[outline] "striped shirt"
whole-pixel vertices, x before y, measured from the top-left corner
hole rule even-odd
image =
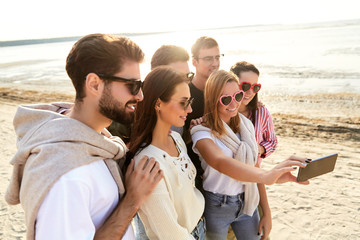
[[[265,153],[261,155],[258,159],[259,165],[261,164],[263,158],[265,158],[275,151],[275,150],[277,146],[277,138],[275,132],[273,122],[270,113],[264,105],[256,110],[255,129],[255,136],[258,144],[264,147],[265,149]],[[252,120],[252,117],[250,113],[249,119]]]

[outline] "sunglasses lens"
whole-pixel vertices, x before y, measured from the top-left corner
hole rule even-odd
[[[220,99],[222,104],[225,105],[225,106],[230,104],[232,100],[232,97],[230,96],[223,96],[225,97],[221,97],[221,99]]]
[[[240,92],[235,95],[235,99],[238,103],[239,102],[243,99],[243,92]]]
[[[127,84],[128,87],[131,94],[133,95],[137,95],[139,91],[142,86],[142,82],[140,81],[134,81],[132,82]]]
[[[261,86],[262,85],[257,84],[255,85],[254,85],[253,89],[254,93],[256,93],[260,90]]]
[[[191,82],[194,77],[195,74],[193,72],[189,72],[188,74],[187,72],[187,77],[190,82]]]
[[[251,84],[243,82],[241,85],[241,87],[243,91],[247,91],[251,88]]]

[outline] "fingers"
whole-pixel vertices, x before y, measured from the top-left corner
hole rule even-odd
[[[150,167],[148,169],[150,172],[150,179],[154,179],[153,180],[154,183],[158,183],[162,178],[163,176],[163,172],[160,168],[160,164],[157,162],[152,158],[149,159],[154,161],[153,165],[152,162],[147,164],[149,165],[146,167]],[[152,167],[150,170],[151,165]]]
[[[146,165],[147,166],[148,164],[148,158],[147,156],[143,156],[138,163],[136,167],[138,169],[144,169]]]
[[[295,161],[301,162],[303,163],[307,163],[311,162],[311,159],[310,159],[303,157],[293,155],[291,156],[286,160]]]
[[[291,156],[286,160],[277,165],[276,167],[279,168],[291,166],[295,166],[302,167],[302,168],[306,167],[309,162],[310,164],[310,162],[307,158]]]
[[[308,179],[307,181],[301,182],[297,182],[298,184],[305,185],[309,185],[310,183]]]
[[[262,232],[262,230],[264,226],[263,225],[263,221],[260,221],[259,224],[258,230],[258,234],[259,236]]]
[[[143,174],[147,175],[150,180],[152,179],[154,183],[155,183],[159,182],[162,178],[163,174],[162,170],[160,169],[160,165],[153,157],[149,158],[146,156],[145,156],[141,158],[137,166],[136,167],[137,170],[142,170],[143,172]]]
[[[134,159],[131,159],[130,163],[127,168],[125,175],[126,180],[131,174],[134,170],[134,166],[135,164]]]
[[[190,129],[194,126],[200,125],[203,121],[202,117],[199,117],[201,118],[193,119],[190,121]]]

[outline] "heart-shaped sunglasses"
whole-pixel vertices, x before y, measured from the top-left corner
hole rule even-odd
[[[255,93],[259,92],[261,88],[261,84],[257,83],[256,84],[252,84],[248,82],[244,82],[240,83],[240,89],[241,89],[245,92],[251,89],[252,88],[254,93]]]
[[[239,103],[243,100],[244,96],[244,92],[241,90],[237,92],[235,92],[232,96],[230,95],[222,95],[219,99],[220,103],[224,106],[228,106],[233,100]]]

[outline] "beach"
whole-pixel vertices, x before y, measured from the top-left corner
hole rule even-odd
[[[253,63],[261,72],[259,82],[263,85],[259,94],[261,101],[271,112],[278,140],[278,146],[275,152],[263,161],[262,167],[268,170],[291,155],[303,156],[314,159],[334,153],[339,155],[334,171],[311,180],[308,186],[291,183],[267,186],[267,192],[272,215],[272,230],[269,237],[273,240],[285,240],[289,239],[304,240],[360,239],[360,69],[360,19],[319,23],[261,25],[165,32],[154,32],[126,35],[140,45],[145,54],[144,62],[140,67],[142,80],[150,70],[150,61],[154,51],[164,44],[172,44],[184,47],[189,53],[194,42],[199,36],[211,36],[217,40],[224,57],[221,61],[221,69],[228,70],[236,61],[247,61]],[[74,89],[65,71],[66,57],[78,37],[70,37],[64,38],[0,42],[0,139],[1,156],[0,169],[1,174],[0,193],[0,239],[25,239],[24,215],[21,206],[10,206],[5,203],[4,196],[12,170],[9,163],[16,150],[16,138],[12,123],[18,104],[43,103],[65,101],[70,102],[74,101]],[[189,66],[191,71],[195,72],[190,57]]]
[[[300,185],[296,183],[266,186],[269,202],[272,212],[272,221],[273,227],[270,235],[271,239],[281,240],[290,239],[304,240],[313,239],[360,239],[360,164],[359,160],[360,152],[360,94],[341,93],[310,95],[294,95],[272,94],[266,93],[260,99],[270,111],[272,115],[279,143],[276,151],[263,161],[262,167],[268,169],[291,155],[305,156],[313,159],[337,152],[339,156],[334,171],[311,180],[309,185]],[[10,206],[5,202],[4,197],[12,169],[9,163],[16,150],[16,137],[12,125],[12,121],[18,105],[43,102],[73,101],[74,96],[65,92],[57,91],[53,92],[34,89],[22,89],[14,87],[0,88],[0,127],[1,135],[0,146],[2,154],[0,168],[1,175],[0,194],[0,239],[25,239],[26,229],[24,223],[24,216],[21,206]]]

